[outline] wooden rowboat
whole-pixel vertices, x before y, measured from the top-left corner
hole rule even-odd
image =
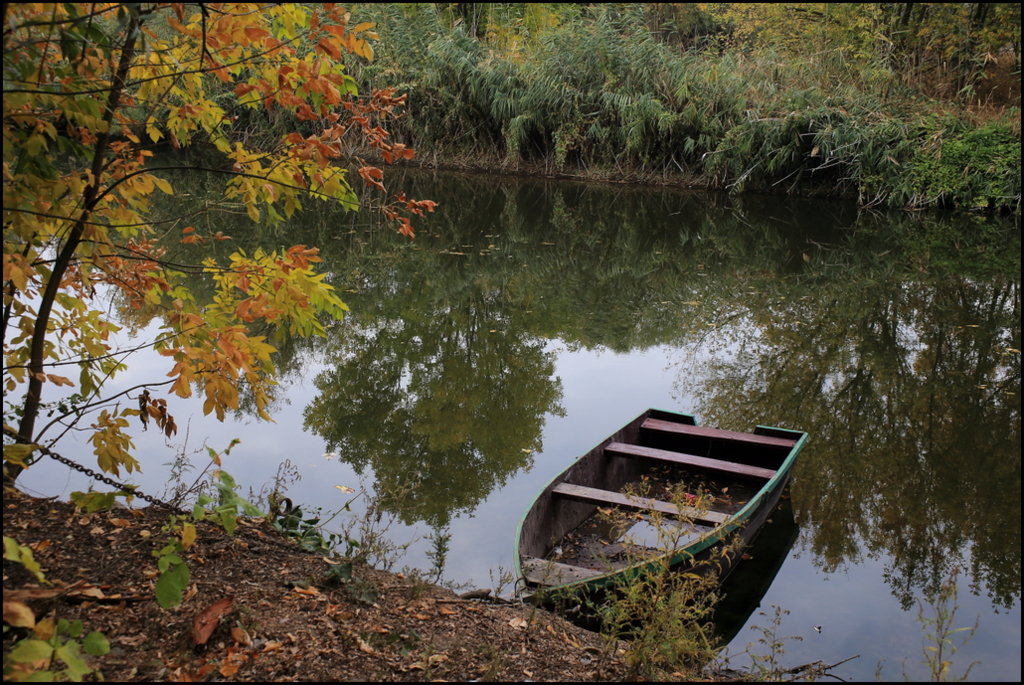
[[[692,415],[649,409],[600,443],[559,475],[537,497],[521,521],[516,536],[515,568],[529,599],[545,601],[570,594],[609,588],[655,564],[696,569],[740,535],[741,546],[750,544],[775,507],[789,479],[796,458],[808,438],[805,432],[758,425],[752,432],[739,432],[699,426]],[[657,495],[678,482],[700,494],[661,499]],[[662,547],[666,522],[683,528],[675,532],[672,550]],[[609,523],[608,510],[633,512],[629,523]],[[731,569],[737,554],[725,555],[726,563],[716,563],[715,571],[723,579]],[[685,500],[690,496],[702,506],[688,507]],[[650,532],[656,525],[659,543]]]

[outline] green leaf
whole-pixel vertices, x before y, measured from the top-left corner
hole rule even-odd
[[[70,621],[66,622],[62,619],[58,626],[59,631],[64,633],[73,638],[77,638],[82,634],[84,627],[81,620]]]
[[[182,563],[173,565],[161,574],[156,583],[155,592],[157,600],[162,608],[172,608],[181,604],[184,593],[190,583],[190,573],[187,565]]]
[[[92,631],[85,636],[83,640],[83,647],[87,653],[93,656],[102,656],[109,652],[110,648],[109,642],[103,633],[96,631]]]
[[[233,533],[237,527],[237,517],[233,506],[229,507],[225,506],[226,507],[219,507],[217,510],[221,520],[221,525],[229,535]]]
[[[113,492],[72,492],[70,498],[75,505],[87,513],[93,513],[97,511],[103,511],[111,509],[115,504],[115,499],[118,493]]]
[[[325,575],[328,581],[337,583],[346,582],[352,579],[353,575],[353,565],[350,561],[338,565],[332,566],[326,571]]]
[[[13,443],[3,445],[3,459],[26,468],[29,464],[28,460],[34,450],[40,446],[35,444]]]
[[[92,670],[86,662],[81,653],[78,641],[69,641],[56,649],[55,654],[66,666],[65,673],[70,681],[81,682]]]
[[[163,554],[158,560],[158,568],[161,572],[165,572],[173,566],[180,565],[184,563],[180,557],[174,554]],[[172,546],[176,547],[176,543]]]
[[[46,584],[51,584],[46,579],[30,548],[19,544],[12,538],[3,535],[4,559],[22,564],[26,569],[34,575],[39,582]]]
[[[14,661],[21,663],[30,663],[40,661],[46,659],[50,659],[53,653],[53,646],[48,642],[36,639],[27,639],[18,643],[11,651],[9,657]]]

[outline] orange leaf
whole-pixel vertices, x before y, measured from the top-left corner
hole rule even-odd
[[[340,60],[342,56],[341,50],[329,40],[325,38],[321,38],[318,42],[317,45],[320,49],[327,53],[336,60]]]
[[[254,42],[263,39],[270,34],[265,30],[257,27],[247,27],[243,30],[246,36],[249,40]]]
[[[233,602],[233,597],[226,597],[215,602],[197,615],[193,623],[193,640],[195,645],[204,645],[219,623],[220,617],[225,613],[231,609]]]
[[[236,674],[240,668],[241,664],[233,660],[222,662],[218,672],[225,678],[230,678]]]
[[[358,169],[358,173],[363,179],[366,185],[375,187],[383,191],[387,190],[382,183],[383,177],[383,172],[380,168],[368,166],[365,166]]]
[[[231,630],[232,639],[238,644],[247,647],[252,645],[252,639],[246,630],[238,626],[234,626]]]

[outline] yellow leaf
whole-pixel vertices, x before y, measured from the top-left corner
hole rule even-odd
[[[29,607],[21,602],[13,601],[3,601],[3,621],[11,626],[31,629],[36,626],[35,615]]]
[[[74,386],[74,382],[69,379],[65,377],[52,374],[46,374],[47,380],[48,380],[58,386]]]
[[[26,461],[33,451],[39,447],[38,445],[17,443],[18,444],[5,444],[3,447],[3,460],[22,467],[27,467]]]
[[[173,191],[172,187],[170,183],[164,179],[154,176],[153,180],[156,186],[164,193],[168,195],[173,195]]]
[[[36,638],[43,640],[49,640],[56,632],[57,626],[56,621],[52,616],[43,619],[36,623],[34,630]]]
[[[186,523],[182,525],[181,540],[183,548],[187,550],[193,545],[196,539],[197,533],[195,526],[189,523]]]

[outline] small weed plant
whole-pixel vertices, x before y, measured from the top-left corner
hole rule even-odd
[[[759,631],[762,635],[756,642],[766,651],[751,651],[748,646],[748,652],[752,665],[752,675],[754,679],[761,681],[775,681],[780,680],[781,667],[780,659],[784,653],[787,642],[791,640],[802,641],[800,636],[780,636],[782,619],[790,612],[772,604],[773,613],[770,615],[763,611],[757,614],[768,619],[766,626],[752,625],[751,630]]]
[[[87,656],[99,657],[105,655],[110,649],[108,640],[102,633],[95,631],[85,633],[82,621],[71,621],[49,617],[35,623],[26,636],[16,641],[9,653],[5,653],[4,664],[4,681],[48,681],[63,680],[79,682],[91,675],[99,676],[99,672],[90,666]],[[5,638],[9,627],[5,624]]]
[[[962,674],[954,674],[953,669],[953,660],[958,650],[966,644],[974,635],[978,628],[977,620],[973,626],[955,628],[955,621],[957,610],[957,580],[958,574],[955,569],[927,599],[933,615],[927,612],[924,603],[919,603],[918,620],[924,630],[924,664],[927,666],[931,682],[950,682],[967,680],[972,669],[978,662],[970,663]]]
[[[239,516],[260,516],[262,512],[238,494],[238,487],[233,477],[224,470],[215,470],[212,475],[217,497],[201,493],[192,508],[191,516],[172,514],[161,530],[166,535],[164,545],[152,553],[157,560],[158,577],[155,586],[156,599],[162,608],[173,608],[181,604],[191,581],[191,573],[185,560],[187,552],[196,541],[197,530],[194,522],[211,521],[219,525],[230,535],[237,529]],[[211,448],[207,448],[212,463],[221,466],[221,455]],[[223,451],[226,456],[239,441],[235,440]]]
[[[79,682],[92,675],[99,677],[100,673],[89,664],[88,657],[101,657],[110,650],[108,639],[101,633],[96,631],[86,633],[82,622],[49,616],[37,621],[34,612],[23,602],[4,596],[4,642],[12,647],[4,653],[4,681],[70,681]],[[49,584],[30,548],[19,544],[12,538],[3,536],[4,559],[21,564],[41,583]]]
[[[595,606],[605,635],[612,646],[624,641],[624,659],[634,677],[655,680],[696,675],[718,653],[711,620],[718,598],[718,573],[735,549],[735,542],[711,548],[710,556],[694,564],[671,568],[668,560],[703,534],[693,525],[712,503],[708,493],[691,494],[681,485],[657,494],[659,500],[672,502],[682,514],[678,517],[669,517],[650,512],[645,515],[646,529],[657,531],[657,542],[652,544],[650,540],[634,543],[626,536],[623,541],[628,552],[626,566],[637,570],[614,588],[612,599]],[[626,530],[637,521],[627,513],[617,511],[610,514],[612,529]],[[636,496],[650,496],[644,492],[637,492]]]

